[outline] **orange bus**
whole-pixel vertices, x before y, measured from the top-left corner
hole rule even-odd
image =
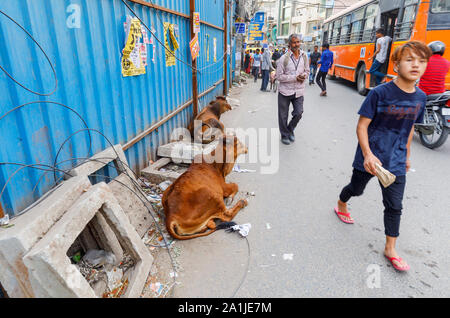
[[[334,54],[334,64],[328,73],[332,78],[339,77],[356,83],[357,90],[362,95],[366,95],[370,89],[375,86],[375,78],[368,73],[373,61],[367,59],[372,56],[375,51],[375,30],[380,27],[386,31],[386,35],[392,39],[388,53],[389,57],[383,65],[380,71],[387,74],[387,82],[396,77],[391,60],[391,56],[397,46],[401,45],[410,40],[418,40],[427,43],[438,40],[445,42],[447,48],[444,57],[450,61],[450,0],[362,0],[324,21],[322,38],[324,43],[329,43],[330,49]],[[446,76],[446,89],[450,91],[450,74]]]

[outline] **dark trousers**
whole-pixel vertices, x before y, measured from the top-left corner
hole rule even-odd
[[[321,89],[323,91],[321,92],[326,91],[326,80],[327,72],[323,72],[319,70],[319,71],[316,78],[316,82]]]
[[[290,96],[285,96],[280,93],[278,95],[278,116],[280,133],[282,138],[288,138],[289,136],[294,134],[294,131],[300,120],[302,118],[304,97],[302,95],[298,98],[295,97],[295,94]],[[291,102],[293,104],[292,119],[288,124],[289,110]]]
[[[252,73],[254,77],[254,81],[256,82],[258,78],[259,72],[259,67],[252,67]]]
[[[266,90],[269,82],[269,70],[262,70],[262,81],[261,90]]]
[[[309,80],[310,84],[314,82],[317,70],[317,65],[311,64],[310,67],[310,75]]]
[[[375,59],[369,71],[369,73],[374,75],[375,77],[375,81],[377,86],[380,85],[381,82],[386,75],[386,74],[383,73],[379,71],[383,64],[379,62],[379,61]]]
[[[402,212],[402,203],[406,182],[406,176],[397,176],[395,182],[390,186],[386,188],[380,183],[379,183],[382,190],[383,204],[385,208],[384,213],[384,217],[385,235],[392,237],[398,237],[399,235],[400,220]],[[349,201],[351,197],[362,195],[368,183],[374,176],[365,171],[354,169],[350,184],[343,189],[340,195],[340,200],[345,203]]]

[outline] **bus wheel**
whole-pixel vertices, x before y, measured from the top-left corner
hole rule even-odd
[[[359,94],[363,96],[366,96],[368,92],[368,90],[366,87],[366,69],[364,65],[362,65],[359,70],[358,72],[357,81],[357,89]]]

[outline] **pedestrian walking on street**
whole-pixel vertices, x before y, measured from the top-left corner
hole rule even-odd
[[[381,28],[376,31],[376,39],[377,37],[376,46],[376,50],[373,56],[368,59],[368,61],[373,60],[372,66],[369,71],[369,73],[375,76],[376,87],[381,84],[386,75],[379,71],[387,59],[387,55],[388,49],[391,39],[390,37],[385,35],[385,30]]]
[[[250,64],[251,57],[250,54],[249,50],[247,50],[246,53],[244,60],[244,69],[247,74],[251,73],[250,72],[249,68]]]
[[[321,57],[321,53],[318,50],[318,46],[315,46],[314,48],[314,52],[311,53],[310,58],[310,70],[309,85],[315,84],[314,83],[318,65],[318,61],[319,61]]]
[[[275,49],[275,51],[272,56],[272,60],[276,62],[281,56],[281,55],[278,49]]]
[[[271,58],[270,51],[267,49],[262,48],[262,53],[261,68],[262,76],[262,80],[261,91],[262,91],[266,92],[269,81],[271,66]]]
[[[254,77],[254,82],[256,82],[257,81],[260,70],[261,64],[261,57],[260,50],[258,49],[256,49],[256,53],[254,54],[253,59],[252,73]]]
[[[350,184],[343,188],[335,212],[341,221],[351,224],[355,223],[347,208],[347,203],[352,197],[362,195],[368,182],[377,174],[377,165],[381,166],[396,176],[395,182],[385,188],[380,181],[384,208],[384,223],[386,239],[384,254],[398,271],[407,271],[410,267],[397,253],[395,247],[399,232],[402,204],[406,182],[406,174],[411,166],[410,159],[410,147],[414,132],[414,124],[423,122],[426,99],[425,93],[416,86],[416,82],[424,73],[432,51],[423,42],[413,41],[407,43],[396,49],[393,55],[394,70],[399,74],[394,81],[378,86],[371,91],[363,103],[358,113],[360,116],[357,128],[358,145],[353,164],[353,173]]]
[[[320,95],[321,96],[325,96],[327,95],[326,84],[326,77],[330,68],[331,68],[334,62],[333,58],[333,54],[329,49],[329,44],[325,42],[322,46],[322,52],[321,59],[316,63],[321,65],[321,66],[317,75],[316,82],[321,89],[322,91]]]
[[[296,34],[292,34],[289,38],[289,50],[277,61],[276,78],[279,82],[278,107],[278,117],[282,143],[288,145],[295,140],[294,131],[302,117],[304,99],[305,81],[309,75],[309,63],[306,53],[300,49],[300,36]],[[293,105],[292,119],[288,124],[289,110],[291,102]]]

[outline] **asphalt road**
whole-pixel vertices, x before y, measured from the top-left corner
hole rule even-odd
[[[296,131],[297,141],[290,146],[271,144],[273,158],[279,157],[279,167],[274,174],[261,173],[269,165],[259,153],[267,148],[262,133],[258,134],[258,145],[249,145],[250,151],[240,164],[240,168],[257,170],[252,173],[232,173],[226,180],[238,183],[241,197],[247,192],[254,192],[255,196],[249,196],[249,205],[236,216],[235,221],[239,224],[251,223],[251,230],[246,240],[236,233],[217,232],[209,236],[175,243],[182,249],[178,260],[182,268],[175,291],[174,297],[243,297],[258,298],[281,297],[450,297],[449,235],[450,213],[450,141],[437,150],[425,149],[415,135],[412,145],[412,171],[408,175],[398,249],[399,254],[411,265],[409,273],[397,273],[383,256],[384,243],[383,208],[380,188],[375,178],[370,182],[363,196],[351,199],[349,207],[356,224],[350,225],[340,222],[333,212],[340,191],[350,180],[352,170],[351,166],[357,143],[355,131],[358,118],[357,112],[363,99],[349,82],[329,80],[328,97],[320,97],[318,86],[307,87],[304,116]],[[277,128],[277,94],[259,92],[260,79],[256,85],[251,80],[248,85],[233,90],[231,97],[240,99],[240,106],[222,116],[226,127],[241,128]],[[258,163],[248,163],[249,158],[258,150]]]

